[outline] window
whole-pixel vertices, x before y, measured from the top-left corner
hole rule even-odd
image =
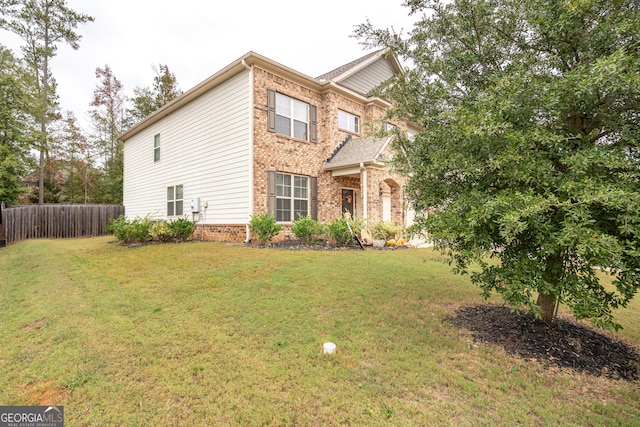
[[[398,128],[397,126],[392,124],[388,122],[384,122],[384,131],[392,131]]]
[[[276,221],[280,221],[289,222],[308,215],[309,213],[309,178],[305,176],[277,173],[276,176]]]
[[[278,93],[276,93],[276,133],[287,136],[307,141],[308,139],[309,105],[303,102]]]
[[[360,118],[352,114],[342,110],[338,110],[338,128],[349,131],[355,133],[359,133],[359,124]]]
[[[317,107],[268,89],[268,131],[306,141],[317,142]]]
[[[156,134],[154,137],[154,162],[158,162],[160,159],[160,134]]]
[[[183,216],[183,185],[177,185],[173,186],[167,187],[167,216]]]

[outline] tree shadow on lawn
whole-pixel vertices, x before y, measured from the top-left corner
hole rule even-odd
[[[634,381],[639,379],[640,357],[638,350],[590,327],[568,319],[558,317],[553,325],[549,326],[538,320],[532,314],[513,311],[508,307],[489,305],[459,307],[456,311],[456,317],[445,319],[455,326],[469,330],[476,341],[500,345],[509,353],[518,355],[526,359],[534,359],[561,367],[566,367],[597,376]]]

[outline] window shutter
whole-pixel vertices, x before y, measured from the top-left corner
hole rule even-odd
[[[310,215],[312,219],[317,220],[318,214],[318,200],[317,181],[317,177],[310,177]]]
[[[268,173],[268,214],[276,218],[276,171],[270,170]]]
[[[274,90],[268,89],[268,132],[276,132],[276,93]]]
[[[314,105],[310,105],[310,141],[316,143],[317,141],[317,107]]]

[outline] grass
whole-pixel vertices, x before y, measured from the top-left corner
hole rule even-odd
[[[116,246],[109,237],[73,240],[33,240],[0,250],[0,405],[64,404],[67,426],[219,425],[514,426],[640,426],[640,384],[588,376],[511,356],[496,346],[474,345],[469,336],[444,320],[459,305],[482,303],[478,290],[463,277],[452,275],[445,260],[428,249],[391,251],[285,251],[256,249],[212,243],[171,244],[128,249]],[[640,332],[636,323],[640,304],[637,300],[616,316],[625,329],[617,334],[623,340],[640,347]],[[328,340],[337,344],[336,355],[322,355],[322,344]]]

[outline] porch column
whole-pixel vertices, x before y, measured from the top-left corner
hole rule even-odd
[[[361,181],[361,192],[363,199],[363,216],[367,221],[368,213],[368,190],[367,175],[367,171],[363,163],[360,163]]]

